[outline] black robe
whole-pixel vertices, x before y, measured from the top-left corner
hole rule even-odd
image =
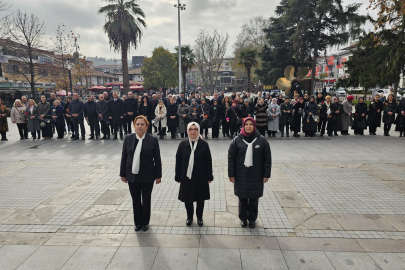
[[[337,103],[333,103],[334,118],[333,125],[333,132],[342,131],[342,117],[343,109],[341,104]],[[339,111],[339,113],[335,113],[338,111]]]
[[[375,102],[374,100],[370,102],[369,108],[368,119],[368,123],[370,127],[381,127],[381,114],[383,110],[383,104],[381,101]],[[376,112],[379,110],[380,110],[380,112]]]
[[[397,111],[397,105],[395,101],[394,101],[391,103],[388,102],[390,101],[385,101],[384,105],[383,106],[383,112],[384,110],[383,117],[383,122],[386,124],[393,124],[395,120],[395,114]],[[388,112],[393,112],[393,114],[391,115],[388,114]]]
[[[358,127],[358,123],[361,122],[365,122],[368,109],[367,108],[367,104],[365,103],[357,103],[355,106],[354,120],[352,128],[353,130],[357,131],[362,130]],[[367,125],[365,125],[364,129],[367,129]],[[362,116],[362,114],[365,114],[365,116]]]
[[[293,118],[293,127],[291,127],[291,130],[296,133],[299,133],[301,130],[301,123],[302,115],[304,114],[300,114],[298,113],[300,108],[301,108],[302,113],[304,110],[305,103],[303,103],[297,102],[293,107],[294,111]]]
[[[174,104],[169,104],[167,107],[167,126],[170,128],[176,128],[179,122],[177,112],[178,106],[175,102]],[[175,116],[175,118],[170,118],[173,116]]]
[[[318,104],[314,102],[307,102],[304,108],[305,116],[303,120],[303,132],[308,133],[316,133],[317,129],[317,122],[315,122],[313,116],[315,116],[318,111]],[[310,116],[308,115],[311,111],[312,115]]]
[[[398,104],[397,109],[397,113],[398,113],[397,117],[395,121],[396,126],[395,131],[405,131],[405,116],[400,112],[405,111],[405,99],[402,99]]]

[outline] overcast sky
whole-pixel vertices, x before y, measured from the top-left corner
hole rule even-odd
[[[9,0],[13,11],[19,10],[33,13],[45,22],[47,35],[54,35],[58,23],[64,23],[69,31],[80,34],[79,44],[83,55],[113,58],[120,58],[120,55],[110,50],[107,36],[103,32],[104,16],[97,14],[97,10],[107,3],[100,0],[82,0],[78,1],[66,0]],[[180,2],[187,5],[187,9],[181,12],[182,44],[193,44],[200,29],[218,30],[221,34],[227,32],[230,36],[230,42],[227,52],[227,56],[231,56],[233,51],[232,46],[242,25],[254,16],[262,15],[268,17],[273,16],[275,6],[280,2],[276,0],[184,0]],[[173,6],[178,1],[168,0],[139,0],[138,3],[145,13],[148,26],[144,31],[140,47],[136,50],[131,51],[130,56],[139,55],[150,56],[152,51],[155,47],[162,46],[172,51],[178,43],[177,24],[177,10]],[[356,0],[360,3],[364,3],[360,13],[367,14],[366,6],[370,0]],[[355,2],[350,0],[344,0],[346,4]],[[370,28],[370,24],[365,27]]]

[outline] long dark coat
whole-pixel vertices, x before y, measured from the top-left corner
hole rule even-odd
[[[279,125],[285,126],[287,123],[287,121],[293,117],[292,113],[293,109],[293,105],[291,103],[287,104],[286,103],[282,103],[280,106],[280,112],[281,112],[280,116]],[[284,112],[285,111],[290,111],[290,113]]]
[[[232,107],[232,106],[227,110],[226,117],[227,118],[229,118],[229,124],[235,124],[237,122],[237,118],[240,114],[240,109],[237,107]]]
[[[211,106],[211,112],[213,123],[213,125],[218,124],[219,126],[219,124],[222,119],[222,106],[218,105],[216,106]]]
[[[50,111],[50,115],[52,116],[54,115],[58,117],[55,119],[52,118],[52,121],[54,121],[56,127],[63,127],[65,126],[64,115],[64,108],[60,105],[55,108],[55,106],[52,106]],[[55,114],[53,114],[53,110],[55,110]]]
[[[251,140],[257,139],[253,145],[253,166],[247,168],[244,164],[245,156],[248,147],[243,140],[249,142],[249,139],[244,136],[245,135],[240,134],[234,139],[230,145],[228,152],[228,177],[235,177],[234,186],[234,192],[236,196],[243,198],[258,198],[263,196],[264,184],[263,178],[271,178],[271,172],[272,160],[270,146],[267,140],[257,131]]]
[[[342,119],[341,119],[343,111],[342,105],[338,103],[333,103],[333,107],[330,108],[333,109],[334,113],[333,132],[342,131]]]
[[[167,126],[170,128],[175,128],[177,127],[179,122],[177,112],[178,106],[176,103],[172,104],[168,103],[170,104],[167,107]],[[175,116],[175,118],[170,118],[173,116]]]
[[[395,101],[394,101],[391,103],[388,102],[390,101],[385,101],[384,105],[383,106],[384,113],[383,114],[383,122],[386,124],[393,124],[395,120],[395,114],[397,111],[397,105]],[[388,112],[393,112],[393,114],[391,115],[388,114]]]
[[[144,106],[144,102],[142,100],[139,106],[138,115],[142,115],[146,117],[150,123],[150,125],[152,124],[151,122],[153,118],[154,112],[154,110],[151,103],[149,102],[147,102],[147,106]]]
[[[383,110],[383,103],[379,101],[377,102],[373,101],[371,101],[369,106],[368,121],[369,126],[380,127],[381,127],[381,114]],[[376,111],[380,110],[380,112],[378,112]]]
[[[132,173],[132,168],[133,158],[136,146],[139,141],[136,137],[135,133],[128,135],[125,138],[122,151],[122,155],[120,167],[120,177],[126,177],[126,180],[130,182],[143,183],[149,183],[153,181],[162,177],[162,166],[159,146],[158,139],[148,134],[143,135],[145,136],[143,141],[140,156],[140,169],[137,175]]]
[[[109,123],[109,108],[108,101],[104,100],[103,101],[99,101],[96,103],[96,107],[97,119],[100,121],[104,120],[107,123]],[[102,116],[102,118],[99,117],[99,114],[103,115]]]
[[[404,126],[405,126],[405,116],[400,112],[405,111],[405,99],[402,99],[398,104],[397,109],[397,113],[398,113],[397,117],[395,121],[396,126],[395,131],[402,131]]]
[[[194,164],[191,179],[186,176],[191,152],[191,147],[188,139],[180,143],[176,154],[175,177],[175,181],[180,182],[180,187],[178,199],[183,202],[192,202],[206,200],[210,200],[210,190],[208,181],[213,181],[212,159],[208,143],[200,139],[196,142],[197,146],[194,155]]]
[[[9,112],[9,111],[5,105],[1,105],[0,103],[0,114],[5,114],[5,116],[1,117],[0,118],[0,132],[7,132],[9,131],[8,126],[7,115]]]
[[[355,106],[354,122],[353,123],[352,129],[355,130],[359,130],[359,128],[357,126],[358,123],[362,121],[366,121],[366,116],[368,112],[367,105],[366,103],[357,103]],[[367,128],[366,124],[364,129],[368,129]],[[365,114],[365,116],[360,116],[363,114]]]
[[[122,121],[121,116],[124,116],[124,109],[123,102],[121,99],[117,99],[115,102],[114,99],[110,99],[112,100],[108,101],[109,109],[109,116],[113,118],[111,120],[113,124],[120,124]]]
[[[202,119],[201,126],[202,124],[201,128],[211,128],[212,126],[212,121],[211,108],[209,104],[207,103],[203,104],[205,105],[201,104],[200,104],[202,115]]]
[[[316,133],[317,129],[317,122],[314,121],[313,116],[314,115],[317,113],[318,109],[318,104],[314,102],[310,102],[310,101],[306,103],[304,107],[305,116],[303,119],[303,132],[308,133]],[[308,115],[311,111],[312,115],[310,116]]]
[[[133,121],[136,118],[138,109],[138,100],[133,98],[127,98],[123,103],[123,108],[126,120],[127,119],[129,119]],[[128,112],[132,112],[133,114],[134,115],[129,115]]]
[[[301,131],[301,126],[302,114],[299,114],[298,112],[301,108],[302,112],[303,112],[305,104],[306,103],[302,103],[298,102],[293,106],[294,111],[293,120],[293,124],[292,131],[298,133]]]
[[[189,120],[192,122],[196,122],[200,124],[201,123],[201,119],[202,111],[201,106],[197,103],[189,106]],[[197,113],[197,115],[192,115],[192,113]]]

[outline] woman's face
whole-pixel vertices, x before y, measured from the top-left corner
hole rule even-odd
[[[30,107],[31,106],[35,105],[34,104],[34,103],[31,99],[29,102]]]
[[[304,103],[304,99],[302,99],[301,98],[300,103]]]
[[[339,102],[338,98],[334,98],[334,103],[338,103]]]
[[[314,102],[314,98],[312,96],[310,99],[311,102]]]
[[[363,98],[360,98],[359,101],[359,103],[363,103],[364,102]]]
[[[379,100],[379,96],[377,94],[374,98],[374,99],[377,103]]]
[[[194,106],[196,104],[196,100],[193,100],[192,103]]]
[[[188,132],[189,130],[189,136],[191,139],[195,139],[197,138],[199,133],[198,132],[198,128],[194,125],[193,125],[189,128]]]
[[[136,134],[137,132],[137,134],[142,136],[147,130],[148,126],[147,127],[146,123],[144,119],[138,119],[135,124]]]
[[[274,100],[273,98],[272,103],[275,104],[276,102],[275,98]]]
[[[389,95],[388,99],[389,101],[393,101],[393,96],[391,95]]]
[[[145,98],[147,97],[143,98],[143,102],[146,103],[147,103],[147,98]]]
[[[304,97],[306,99],[308,99],[308,94],[305,94]]]
[[[45,103],[46,101],[46,100],[45,96],[41,96],[41,102]]]
[[[21,106],[21,102],[19,101],[17,101],[16,104],[17,107],[20,107]]]
[[[252,121],[247,121],[246,120],[245,125],[244,127],[246,132],[248,133],[252,133],[254,130],[254,125]]]
[[[279,98],[280,99],[282,99],[282,95],[280,93]]]
[[[330,97],[327,97],[326,100],[327,103],[330,103],[331,99]]]

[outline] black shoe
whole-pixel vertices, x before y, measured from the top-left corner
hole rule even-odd
[[[70,139],[74,139],[75,137],[73,134],[70,138]]]
[[[89,139],[89,140],[93,140],[94,138],[94,136],[90,136]]]
[[[110,136],[106,136],[108,137],[105,139],[110,140]]]
[[[20,138],[20,140],[26,140],[24,138]],[[402,136],[402,135],[401,134],[401,136]]]
[[[57,137],[57,139],[63,139],[63,137]]]
[[[120,136],[121,141],[123,139],[125,138],[122,136]]]
[[[37,140],[40,140],[42,138],[38,137]]]
[[[208,139],[208,136],[206,134],[205,139]]]
[[[113,136],[113,140],[116,140],[119,139],[115,136],[114,138]]]
[[[241,225],[244,229],[247,225],[247,221],[241,221]]]
[[[79,140],[79,138],[77,137],[75,137],[71,140]]]
[[[305,134],[305,137],[308,137],[308,134]]]
[[[85,140],[85,137],[83,135],[82,140]]]
[[[289,134],[287,134],[286,137],[289,137]]]
[[[100,140],[105,140],[106,138],[106,136],[102,136],[104,137],[100,138]]]
[[[141,230],[142,226],[140,225],[135,225],[135,231],[137,232]]]
[[[281,137],[284,137],[284,134],[281,134]]]
[[[198,226],[201,226],[199,227],[203,226],[203,220],[201,219],[197,219],[197,222]]]
[[[26,139],[30,139],[27,137],[23,138]]]
[[[191,225],[193,220],[191,219],[187,219],[186,221],[186,225],[189,226]]]
[[[331,134],[327,135],[330,137],[333,137],[333,135]]]
[[[1,139],[1,141],[8,141],[7,137],[6,139]]]
[[[320,134],[320,137],[323,137],[324,135],[325,134]]]
[[[334,135],[335,136],[339,136],[336,132]]]
[[[98,136],[96,136],[96,140],[99,140],[100,137]]]
[[[251,229],[255,228],[255,221],[249,221],[249,226]]]
[[[143,225],[142,227],[142,231],[146,232],[147,230],[148,232],[149,226],[150,225]]]

